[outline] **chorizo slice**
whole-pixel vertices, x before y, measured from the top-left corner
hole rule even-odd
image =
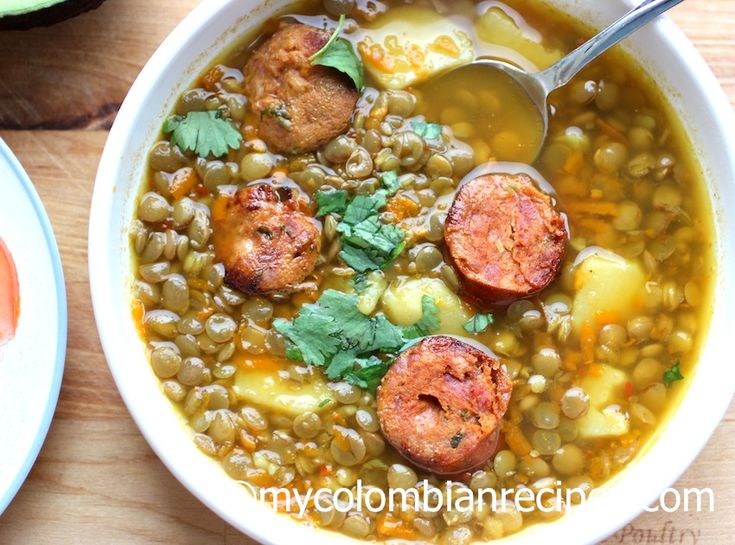
[[[322,48],[330,38],[329,32],[304,24],[294,23],[283,27],[257,48],[245,66],[245,92],[252,110],[260,119],[259,131],[261,136],[273,151],[281,153],[300,153],[314,151],[335,137],[347,131],[359,94],[352,81],[345,75],[333,68],[313,64],[310,57]]]
[[[550,197],[538,190],[528,175],[490,174],[475,178],[461,187],[448,214],[445,226],[445,239],[449,255],[460,277],[464,290],[484,302],[493,305],[503,305],[539,292],[549,285],[558,274],[565,253],[568,236],[565,220],[555,209]]]
[[[244,292],[263,294],[294,291],[314,269],[321,247],[321,233],[316,222],[301,210],[298,201],[290,190],[282,188],[282,195],[270,184],[258,184],[240,190],[228,200],[225,210],[214,222],[213,240],[217,257],[224,264],[226,284]]]
[[[495,358],[468,344],[449,336],[435,336],[426,338],[401,354],[383,378],[378,393],[377,402],[380,424],[385,437],[400,453],[417,466],[441,475],[451,475],[474,469],[487,461],[495,452],[499,437],[501,420],[506,412],[512,391],[512,382]]]

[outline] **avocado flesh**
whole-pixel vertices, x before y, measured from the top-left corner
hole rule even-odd
[[[0,17],[13,16],[35,12],[37,12],[63,2],[66,0],[5,0],[0,7]]]
[[[104,0],[1,0],[0,5],[0,30],[23,30],[38,26],[47,26],[75,16],[81,13],[95,8],[101,4]]]

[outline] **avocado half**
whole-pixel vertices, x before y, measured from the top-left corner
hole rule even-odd
[[[104,0],[1,0],[0,5],[0,30],[23,30],[38,26],[47,26],[75,16],[84,12],[98,7]]]

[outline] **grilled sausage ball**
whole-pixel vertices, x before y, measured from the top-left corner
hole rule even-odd
[[[400,355],[384,377],[378,392],[377,403],[380,423],[386,439],[404,456],[417,466],[438,474],[449,475],[471,470],[485,463],[495,452],[499,436],[501,420],[506,411],[512,393],[512,383],[498,361],[484,352],[452,337],[436,336],[426,338]]]
[[[449,212],[445,225],[445,239],[450,257],[460,277],[465,290],[482,301],[492,305],[505,305],[517,299],[528,297],[542,290],[551,283],[558,274],[565,252],[568,235],[564,219],[554,208],[551,198],[537,189],[528,175],[491,174],[481,176],[462,186]]]
[[[245,66],[245,91],[252,109],[260,118],[260,135],[274,152],[293,153],[314,151],[347,130],[360,93],[349,78],[333,68],[313,64],[309,58],[326,44],[330,36],[329,32],[305,24],[289,24],[279,30],[256,50]]]
[[[225,281],[231,286],[244,292],[262,294],[293,291],[314,269],[321,247],[321,233],[314,220],[301,211],[298,201],[290,190],[283,188],[281,194],[270,184],[260,184],[239,190],[228,202],[223,216],[215,219],[213,239],[217,256],[225,266]]]

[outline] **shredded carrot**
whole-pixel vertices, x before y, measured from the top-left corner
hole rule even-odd
[[[596,218],[588,217],[582,217],[577,220],[577,224],[582,227],[588,230],[598,234],[603,234],[608,232],[613,228],[610,224],[602,220]]]
[[[240,368],[248,370],[256,370],[267,371],[275,373],[284,368],[282,359],[269,355],[254,355],[242,352],[238,350],[231,360]]]
[[[570,200],[566,202],[567,210],[572,213],[614,217],[618,215],[619,209],[618,204],[613,202],[605,201],[577,200]]]
[[[582,356],[584,363],[591,364],[594,360],[594,348],[596,340],[596,334],[591,324],[587,323],[582,326],[580,344],[581,344]]]
[[[393,214],[398,222],[409,217],[414,217],[420,212],[420,205],[408,197],[401,195],[396,195],[389,200],[385,208],[385,210]]]
[[[578,173],[584,164],[584,157],[582,151],[576,149],[567,159],[564,164],[563,169],[566,173],[574,175]]]
[[[601,327],[605,325],[618,323],[620,318],[618,311],[610,310],[597,310],[596,315],[596,319],[598,327]]]
[[[632,396],[634,392],[632,383],[628,381],[628,382],[625,383],[624,390],[625,397],[628,398]]]
[[[377,531],[378,536],[401,539],[412,540],[416,539],[416,533],[414,529],[406,525],[405,521],[395,518],[392,514],[388,513],[378,520]]]
[[[197,183],[198,181],[198,177],[195,170],[189,166],[178,170],[174,175],[170,185],[172,197],[177,200],[189,194]]]
[[[212,220],[216,222],[224,219],[226,215],[227,205],[230,199],[230,197],[226,195],[220,194],[215,200],[211,207],[212,215]]]
[[[515,455],[520,456],[527,456],[533,448],[521,430],[515,425],[507,421],[503,421],[502,430],[507,444]]]
[[[202,76],[201,81],[202,86],[209,92],[213,92],[217,90],[216,84],[221,80],[224,75],[224,73],[220,66],[215,66]]]
[[[325,477],[330,476],[334,474],[334,470],[332,466],[328,464],[326,464],[319,467],[319,472],[321,476]]]
[[[138,335],[142,337],[145,333],[145,328],[143,322],[144,317],[145,313],[145,309],[142,303],[135,299],[132,303],[132,307],[131,311],[133,318],[136,330]]]
[[[626,141],[625,135],[608,122],[605,120],[598,117],[595,119],[595,123],[600,130],[601,130],[611,138],[620,141]]]

